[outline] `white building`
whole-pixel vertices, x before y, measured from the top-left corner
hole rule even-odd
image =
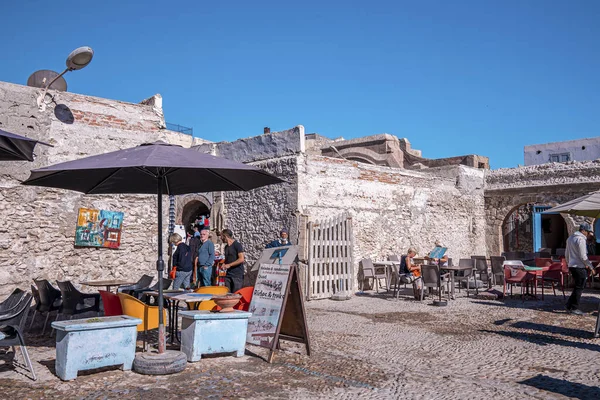
[[[525,166],[536,165],[552,162],[583,161],[595,160],[600,158],[600,136],[598,137],[542,144],[530,145],[524,147],[524,162]]]

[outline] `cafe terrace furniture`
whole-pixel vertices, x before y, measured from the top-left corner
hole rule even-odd
[[[154,285],[149,288],[145,289],[141,289],[134,291],[133,296],[143,301],[149,305],[156,305],[149,302],[155,297],[151,296],[147,296],[145,292],[154,291],[158,291],[159,287],[159,280]],[[162,278],[163,286],[163,290],[169,290],[172,283],[172,280],[168,278]]]
[[[490,259],[492,275],[493,283],[494,285],[503,284],[504,276],[504,270],[503,265],[506,258],[503,256],[491,256]]]
[[[364,280],[373,279],[373,287],[375,287],[377,294],[379,291],[379,280],[383,278],[386,282],[386,289],[389,288],[387,281],[388,277],[386,272],[382,273],[376,271],[374,264],[370,258],[365,258],[360,261],[360,272],[361,274],[359,278],[360,289],[361,293],[364,289]]]
[[[200,293],[192,293],[181,290],[171,290],[163,292],[163,297],[165,301],[165,305],[169,313],[169,324],[168,326],[170,339],[170,343],[173,344],[175,340],[179,342],[178,329],[179,306],[180,302],[184,302],[190,305],[197,306],[199,302],[201,304],[207,302],[211,303],[212,294]],[[158,296],[158,292],[150,291],[145,295],[156,297]],[[220,288],[224,288],[224,293],[228,292],[227,287],[218,287]],[[212,302],[211,309],[216,306],[216,303]]]
[[[459,282],[459,293],[461,290],[461,282],[465,281],[466,283],[467,297],[469,297],[469,281],[472,277],[475,282],[475,288],[477,285],[476,279],[473,272],[474,268],[474,260],[470,259],[459,259],[459,263],[460,271],[464,271],[462,275],[452,274],[454,275],[453,280]]]
[[[553,290],[554,296],[556,296],[556,292],[555,285],[560,285],[563,295],[563,299],[566,299],[564,288],[564,279],[562,269],[562,265],[559,263],[554,263],[542,269],[541,274],[536,275],[536,280],[541,281],[542,297],[542,301],[544,298],[544,285],[547,281],[550,283]]]
[[[102,290],[99,290],[100,296],[101,296],[104,310],[104,316],[114,316],[123,315],[123,312],[119,296],[111,292],[106,291]]]
[[[127,285],[118,287],[117,291],[130,295],[137,298],[136,294],[140,292],[145,290],[149,290],[151,284],[153,280],[153,276],[147,275],[143,275],[137,282],[132,285]]]
[[[503,294],[506,299],[506,286],[509,284],[512,298],[512,286],[519,283],[521,287],[521,297],[523,301],[527,295],[531,295],[528,290],[529,283],[535,282],[535,271],[540,270],[542,268],[532,267],[526,267],[520,260],[506,260],[504,263],[504,281]],[[525,290],[527,287],[527,293]]]
[[[474,264],[474,270],[475,286],[476,294],[478,294],[477,274],[479,274],[480,280],[487,283],[490,290],[492,286],[492,281],[488,269],[487,258],[484,256],[470,256]]]
[[[253,295],[254,289],[253,285],[248,287],[244,287],[241,289],[235,292],[235,294],[239,294],[242,296],[240,300],[236,306],[234,306],[234,309],[242,311],[248,311]]]
[[[123,314],[141,320],[140,324],[136,326],[138,332],[144,332],[143,339],[143,350],[146,351],[147,335],[148,331],[154,329],[158,329],[159,309],[157,306],[149,306],[132,296],[122,293],[117,293],[119,299],[120,297]],[[166,310],[163,310],[163,319],[166,320]]]
[[[425,288],[436,288],[443,292],[443,285],[441,285],[440,266],[433,264],[423,264],[421,267],[421,277],[423,286],[423,290],[421,290],[421,294],[420,301],[423,301],[424,298]],[[450,295],[448,292],[448,298]],[[441,298],[441,292],[440,295]]]
[[[53,322],[52,327],[57,331],[56,344],[56,362],[55,367],[57,376],[64,381],[76,379],[78,371],[87,370],[116,365],[122,365],[122,370],[131,370],[135,354],[136,347],[137,327],[143,323],[142,319],[122,315],[116,316]]]
[[[31,330],[37,314],[41,305],[40,297],[38,289],[33,285],[30,286],[32,295],[35,302],[34,309],[34,311],[28,330]]]
[[[473,271],[472,264],[470,259],[463,259],[467,261],[462,263],[461,263],[459,259],[459,265],[450,265],[442,267],[443,270],[450,271],[450,290],[451,298],[455,298],[455,280],[467,280],[471,276]],[[464,275],[460,276],[456,276],[456,272],[461,272],[459,271],[464,271]],[[469,288],[467,283],[467,297],[469,293]],[[459,288],[460,291],[460,285]]]
[[[32,376],[33,380],[37,379],[28,353],[23,335],[23,330],[32,299],[32,295],[21,292],[24,295],[19,298],[17,303],[9,309],[4,311],[0,311],[0,347],[12,347],[16,359],[16,350],[15,346],[19,346],[21,354]]]
[[[53,287],[48,281],[44,279],[45,280],[34,280],[39,292],[40,300],[40,305],[38,310],[41,314],[46,313],[46,317],[42,331],[42,335],[44,335],[47,324],[48,319],[52,311],[56,311],[58,313],[62,305],[62,301],[61,294],[60,290]]]
[[[57,315],[57,320],[60,314],[61,315],[73,317],[72,316],[88,312],[96,312],[98,317],[100,310],[100,293],[83,293],[77,290],[69,280],[64,282],[58,281],[57,283],[61,291],[62,305]],[[86,307],[85,300],[89,299],[93,300],[93,304]]]
[[[224,295],[229,293],[229,289],[225,286],[205,286],[195,289],[194,293],[198,294],[219,295]],[[195,302],[187,302],[188,309],[193,310],[212,310],[218,307],[216,303],[210,299],[204,299],[201,303]]]
[[[242,357],[245,352],[245,346],[247,334],[248,319],[253,313],[242,311],[236,311],[224,313],[216,312],[211,312],[207,310],[198,310],[194,311],[181,311],[182,320],[181,343],[181,351],[185,353],[189,362],[195,362],[200,360],[202,355],[221,353],[234,353],[238,357]]]
[[[111,279],[113,280],[109,280],[89,281],[81,282],[81,285],[84,285],[92,287],[105,287],[107,291],[111,292],[111,287],[117,286],[115,287],[117,287],[125,285],[131,285],[132,283],[131,281],[127,280]]]

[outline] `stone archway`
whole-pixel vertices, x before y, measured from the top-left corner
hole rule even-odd
[[[191,225],[197,216],[211,213],[212,206],[212,202],[207,196],[199,194],[189,194],[191,195],[178,196],[176,200],[176,208],[175,216],[176,224],[184,225],[187,232],[191,230]]]
[[[500,255],[503,250],[503,226],[507,218],[515,209],[524,204],[555,206],[576,198],[588,193],[590,189],[570,190],[560,190],[544,192],[528,192],[524,188],[519,191],[513,189],[486,191],[485,195],[486,227],[486,242],[488,255]],[[573,233],[577,225],[586,219],[582,217],[573,216],[566,214],[561,214],[565,222],[569,234]]]

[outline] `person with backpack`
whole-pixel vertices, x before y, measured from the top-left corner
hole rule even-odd
[[[190,247],[185,243],[180,234],[174,233],[169,236],[169,243],[176,245],[176,249],[172,257],[173,263],[173,268],[175,271],[175,276],[173,284],[173,289],[179,289],[183,285],[184,289],[189,289],[190,287],[193,268],[192,257],[192,253]]]

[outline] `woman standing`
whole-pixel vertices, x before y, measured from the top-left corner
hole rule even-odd
[[[179,289],[183,283],[184,289],[189,289],[190,287],[193,266],[191,248],[183,242],[182,237],[176,233],[172,233],[169,238],[169,242],[177,247],[173,256],[173,268],[175,268],[175,278],[173,284],[173,289]]]

